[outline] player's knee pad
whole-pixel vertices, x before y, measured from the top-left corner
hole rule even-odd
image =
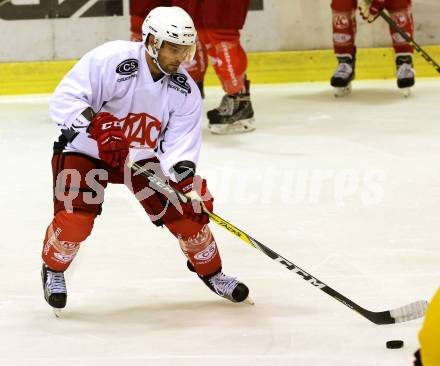
[[[181,214],[179,218],[171,221],[165,221],[164,224],[172,234],[176,237],[180,239],[181,238],[185,240],[195,235],[201,231],[206,225],[200,224],[196,222],[186,219]]]
[[[55,216],[52,222],[47,229],[43,247],[42,259],[51,268],[55,270],[62,271],[66,270],[74,258],[79,249],[80,243],[86,239],[92,231],[95,215],[87,212],[76,211],[69,213],[66,211],[60,211]]]
[[[90,234],[93,228],[94,220],[96,216],[92,213],[80,211],[76,211],[69,213],[66,211],[59,211],[55,216],[52,223],[53,227],[61,229],[59,236],[58,236],[60,240],[66,240],[76,242],[81,242],[85,240]]]

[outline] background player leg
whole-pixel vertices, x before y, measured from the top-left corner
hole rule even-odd
[[[351,83],[355,76],[356,47],[355,46],[356,24],[355,12],[357,7],[357,2],[352,0],[333,0],[331,4],[333,24],[333,41],[334,51],[338,61],[338,65],[331,79],[331,84],[335,89],[335,97],[347,95],[351,92]]]
[[[246,80],[247,56],[240,43],[240,30],[244,25],[249,7],[249,0],[236,1],[230,0],[205,1],[191,0],[172,0],[172,5],[182,7],[192,16],[197,30],[199,39],[205,47],[212,64],[226,94],[221,101],[220,106],[208,112],[209,126],[212,133],[219,134],[229,134],[247,132],[254,130],[254,113],[250,99],[250,83]]]
[[[222,99],[220,106],[212,110],[208,111],[209,127],[212,133],[217,134],[228,134],[249,132],[255,129],[254,122],[254,113],[250,97],[250,81],[246,79],[245,71],[247,67],[247,57],[245,52],[240,43],[240,34],[238,30],[232,29],[217,29],[213,30],[201,29],[199,33],[200,40],[204,43],[210,59],[226,93]]]
[[[392,39],[393,45],[396,55],[396,75],[398,88],[402,90],[405,96],[410,95],[410,89],[415,83],[415,75],[412,58],[413,48],[402,36],[391,27],[390,28],[390,32]],[[410,0],[391,0],[387,9],[391,17],[400,28],[411,37],[413,37],[414,29],[412,13]]]

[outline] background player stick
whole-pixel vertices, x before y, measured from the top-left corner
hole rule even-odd
[[[376,324],[390,324],[403,322],[419,318],[424,316],[427,305],[427,301],[418,301],[392,310],[377,312],[370,311],[358,305],[310,274],[269,248],[214,213],[209,212],[204,207],[204,211],[209,215],[210,219],[251,246],[260,251],[289,270],[297,274],[314,287],[319,289],[369,320]],[[172,187],[150,171],[135,163],[131,163],[130,166],[135,172],[147,178],[150,183],[149,187],[169,197],[176,198],[183,203],[187,203],[190,199],[183,194]]]
[[[425,51],[418,44],[415,40],[399,27],[389,15],[382,9],[379,13],[380,16],[413,47],[417,52],[421,54],[422,57],[436,69],[439,74],[440,72],[440,65]]]

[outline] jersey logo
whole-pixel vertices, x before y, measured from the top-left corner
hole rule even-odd
[[[108,129],[112,127],[120,127],[126,137],[130,147],[133,148],[148,148],[155,149],[160,135],[162,123],[155,117],[146,113],[129,113],[126,117],[120,118],[112,115],[113,119],[103,125],[103,129]]]
[[[146,113],[140,113],[136,114],[130,113],[124,118],[124,123],[122,128],[124,133],[128,140],[131,147],[144,147],[155,148],[157,144],[159,135],[161,130],[161,122],[156,118]]]
[[[123,61],[118,65],[116,69],[116,73],[123,75],[130,75],[137,71],[138,69],[138,60],[136,59],[128,59]]]
[[[168,87],[179,91],[183,94],[187,95],[187,94],[191,93],[191,87],[187,81],[187,76],[183,74],[179,73],[176,73],[169,76],[172,83],[168,85]]]

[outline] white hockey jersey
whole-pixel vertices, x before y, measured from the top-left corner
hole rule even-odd
[[[87,132],[89,121],[81,114],[88,106],[95,112],[109,112],[121,121],[123,130],[130,144],[130,156],[133,162],[156,156],[159,160],[164,174],[174,179],[171,168],[180,161],[191,161],[197,164],[201,145],[202,104],[199,89],[181,66],[177,74],[164,76],[158,81],[153,81],[145,56],[145,50],[142,42],[112,41],[96,48],[85,55],[81,59],[63,79],[56,89],[50,100],[50,114],[64,136],[71,135],[62,146],[64,152],[78,152],[98,159],[98,150],[96,141],[90,138]]]

